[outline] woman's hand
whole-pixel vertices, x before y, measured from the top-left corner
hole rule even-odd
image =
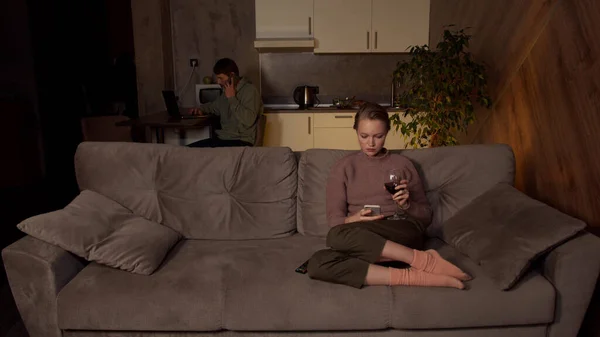
[[[350,216],[345,219],[345,223],[359,222],[364,221],[372,221],[384,219],[386,217],[383,215],[379,215],[371,216],[372,210],[368,209],[363,209],[358,212]]]
[[[409,195],[410,193],[408,187],[408,181],[406,180],[401,180],[400,183],[395,189],[399,191],[392,196],[393,199],[401,209],[408,209],[409,206],[410,208],[409,199]]]

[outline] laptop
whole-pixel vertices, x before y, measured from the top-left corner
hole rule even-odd
[[[182,114],[180,112],[177,100],[174,91],[170,90],[163,90],[162,93],[166,108],[170,119],[196,119],[202,117],[200,115]]]

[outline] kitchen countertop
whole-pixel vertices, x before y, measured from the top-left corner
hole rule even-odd
[[[264,113],[337,113],[354,113],[358,111],[358,108],[347,108],[339,109],[335,107],[323,105],[306,109],[298,109],[297,105],[289,106],[280,105],[274,106],[265,105],[264,109]],[[387,108],[388,112],[400,112],[404,110],[400,108],[390,108],[389,106],[385,108]]]

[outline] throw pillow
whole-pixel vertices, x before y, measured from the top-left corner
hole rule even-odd
[[[64,209],[31,217],[17,225],[20,230],[36,238],[58,246],[85,259],[135,273],[147,275],[152,273],[159,267],[167,253],[180,238],[179,234],[166,226],[153,222],[136,215],[116,202],[102,195],[90,190],[84,190],[68,205]]]
[[[491,278],[502,290],[508,290],[515,285],[536,258],[572,237],[586,227],[585,223],[527,196],[508,184],[502,182],[476,198],[444,223],[442,230],[442,239],[453,247],[479,264],[485,274]]]

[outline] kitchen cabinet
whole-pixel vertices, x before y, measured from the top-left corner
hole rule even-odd
[[[289,147],[294,151],[303,151],[314,147],[313,122],[313,113],[303,112],[295,113],[283,112],[281,113],[266,113],[266,122],[263,146],[270,147]]]
[[[315,53],[364,53],[371,51],[371,0],[314,0],[314,5]]]
[[[360,150],[356,132],[353,128],[355,112],[332,110],[313,113],[309,112],[270,112],[265,114],[267,119],[264,140],[264,146],[271,147],[289,147],[295,151],[302,151],[312,148],[354,150]],[[385,146],[389,149],[404,149],[404,140],[401,134],[395,131],[393,125],[391,130],[388,134]],[[388,113],[391,117],[394,112]]]
[[[393,150],[398,149],[405,149],[405,143],[404,137],[400,131],[395,132],[395,127],[392,123],[391,128],[386,138],[386,148]],[[390,118],[397,113],[401,114],[400,115],[402,120],[407,121],[410,119],[402,117],[403,112],[389,112],[388,114]]]
[[[312,38],[313,34],[313,0],[255,0],[256,39],[283,38]]]
[[[358,142],[356,131],[351,128],[315,128],[314,133],[315,148],[349,150],[359,150],[360,146]]]
[[[333,109],[331,113],[323,113],[315,114],[314,129],[314,147],[317,148],[333,149],[352,150],[356,150],[360,149],[357,138],[356,132],[353,128],[355,112],[337,112]]]
[[[355,112],[337,112],[333,109],[331,113],[324,113],[314,114],[314,147],[319,148],[353,150],[359,150],[360,146],[358,142],[356,131],[353,128]],[[401,133],[396,131],[393,125],[387,136],[385,146],[389,149],[404,149],[405,143]],[[390,112],[389,115],[391,117],[395,112]]]
[[[406,52],[408,47],[412,45],[421,45],[429,43],[429,24],[430,4],[430,0],[372,0],[371,16],[372,20],[373,47],[372,51],[377,53]]]
[[[429,40],[429,22],[430,0],[314,0],[314,23],[315,53],[378,53],[407,52],[408,46],[428,44]]]

